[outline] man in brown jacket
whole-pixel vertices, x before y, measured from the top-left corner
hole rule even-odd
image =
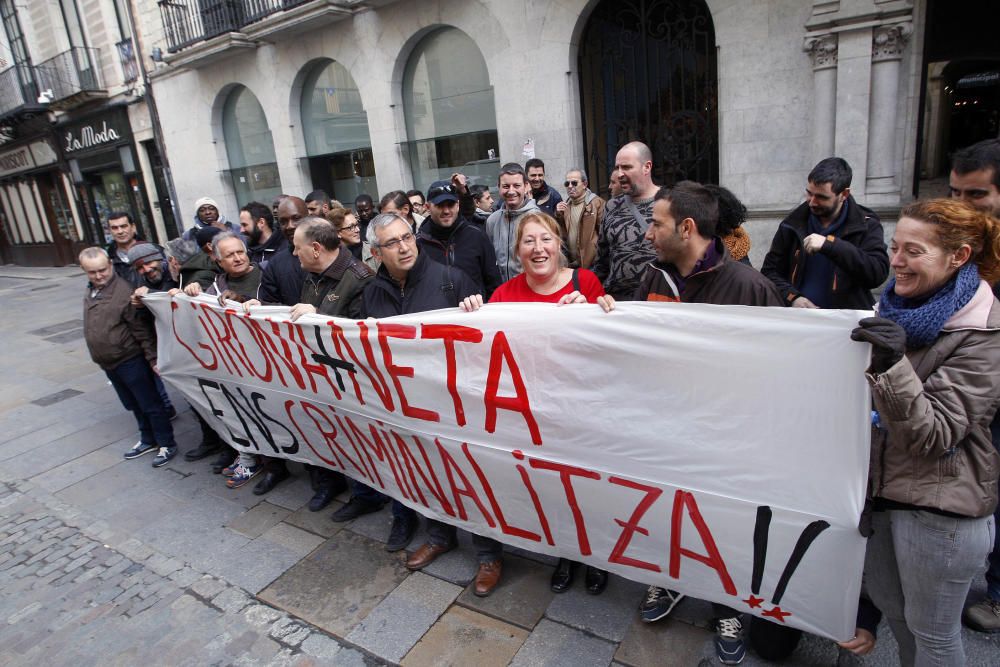
[[[564,184],[567,190],[567,199],[556,204],[555,209],[555,217],[561,228],[568,254],[569,266],[589,269],[596,255],[599,224],[604,215],[605,201],[590,190],[586,172],[578,167],[567,172]]]
[[[177,451],[168,411],[157,389],[155,381],[156,357],[156,339],[151,324],[131,305],[132,285],[115,273],[107,253],[99,247],[89,247],[80,252],[79,263],[90,280],[84,299],[84,335],[92,360],[104,370],[125,408],[134,413],[140,432],[140,441],[123,455],[127,460],[157,450],[152,467],[162,467],[175,456]]]

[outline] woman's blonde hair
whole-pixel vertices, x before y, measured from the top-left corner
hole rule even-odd
[[[981,278],[992,285],[1000,279],[1000,220],[986,212],[978,209],[961,200],[955,199],[940,198],[912,202],[902,209],[899,217],[908,217],[934,226],[939,243],[947,252],[954,252],[967,244],[972,250],[970,261],[977,265]]]
[[[524,227],[529,223],[535,223],[539,224],[545,228],[559,240],[560,254],[560,267],[564,267],[568,266],[568,260],[563,248],[563,239],[561,226],[553,217],[541,211],[533,211],[524,215],[519,222],[515,234],[515,249],[520,246],[523,234]]]

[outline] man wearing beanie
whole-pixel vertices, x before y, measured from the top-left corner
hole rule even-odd
[[[128,260],[140,278],[140,286],[135,290],[133,301],[151,291],[156,292],[168,291],[178,286],[171,276],[168,270],[165,256],[159,247],[150,243],[138,243],[128,251]]]
[[[475,206],[464,175],[455,174],[450,181],[434,181],[428,190],[426,203],[429,216],[426,223],[421,225],[417,234],[418,249],[440,264],[463,271],[475,284],[478,291],[487,299],[501,282],[494,249],[489,237],[476,225],[472,223],[463,215],[466,210],[474,210]],[[460,206],[461,199],[467,200],[464,206]]]
[[[234,225],[220,212],[219,207],[215,200],[209,197],[202,197],[195,202],[194,225],[186,231],[183,236],[186,240],[195,240],[195,234],[201,229],[209,226],[216,227],[223,231],[230,231],[240,235],[239,224]]]

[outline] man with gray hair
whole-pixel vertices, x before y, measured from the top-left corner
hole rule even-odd
[[[242,302],[255,298],[261,281],[261,271],[250,262],[246,245],[242,238],[231,232],[222,232],[212,237],[212,256],[222,272],[208,289],[203,290],[200,283],[192,282],[184,287],[185,295],[196,296],[202,293],[219,296],[220,305],[227,300]]]
[[[570,266],[574,268],[590,268],[596,256],[599,225],[604,215],[605,201],[590,190],[588,178],[583,168],[573,168],[567,172],[564,184],[567,190],[567,199],[559,202],[555,205],[555,217],[561,228]]]
[[[156,385],[157,348],[155,334],[151,321],[131,305],[132,285],[116,274],[105,250],[91,246],[80,253],[79,264],[90,280],[84,298],[84,336],[92,360],[100,366],[117,393],[123,406],[134,414],[140,431],[140,440],[123,455],[128,460],[156,451],[153,467],[163,466],[175,456],[177,451],[168,408],[161,397]]]
[[[168,265],[172,279],[182,287],[191,280],[185,280],[184,268],[184,264],[197,254],[199,250],[196,242],[178,237],[167,242],[164,247],[164,253],[167,258]]]

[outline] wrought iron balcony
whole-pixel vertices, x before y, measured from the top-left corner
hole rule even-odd
[[[0,72],[0,118],[7,116],[27,106],[35,106],[38,93],[29,67],[14,65]],[[21,71],[19,76],[19,67]]]
[[[387,4],[385,0],[158,0],[169,53],[176,53],[197,43],[230,33],[237,33],[236,40],[247,39],[242,33],[258,32],[264,35],[272,35],[286,29],[288,23],[295,24],[296,29],[300,29],[305,22],[314,27],[348,16],[363,5],[376,5]],[[301,7],[301,11],[287,12]],[[249,26],[255,26],[250,30],[243,30]],[[268,19],[279,14],[273,21]]]
[[[50,107],[56,109],[68,109],[93,99],[107,96],[100,70],[99,48],[75,47],[35,66],[40,94],[50,98]]]

